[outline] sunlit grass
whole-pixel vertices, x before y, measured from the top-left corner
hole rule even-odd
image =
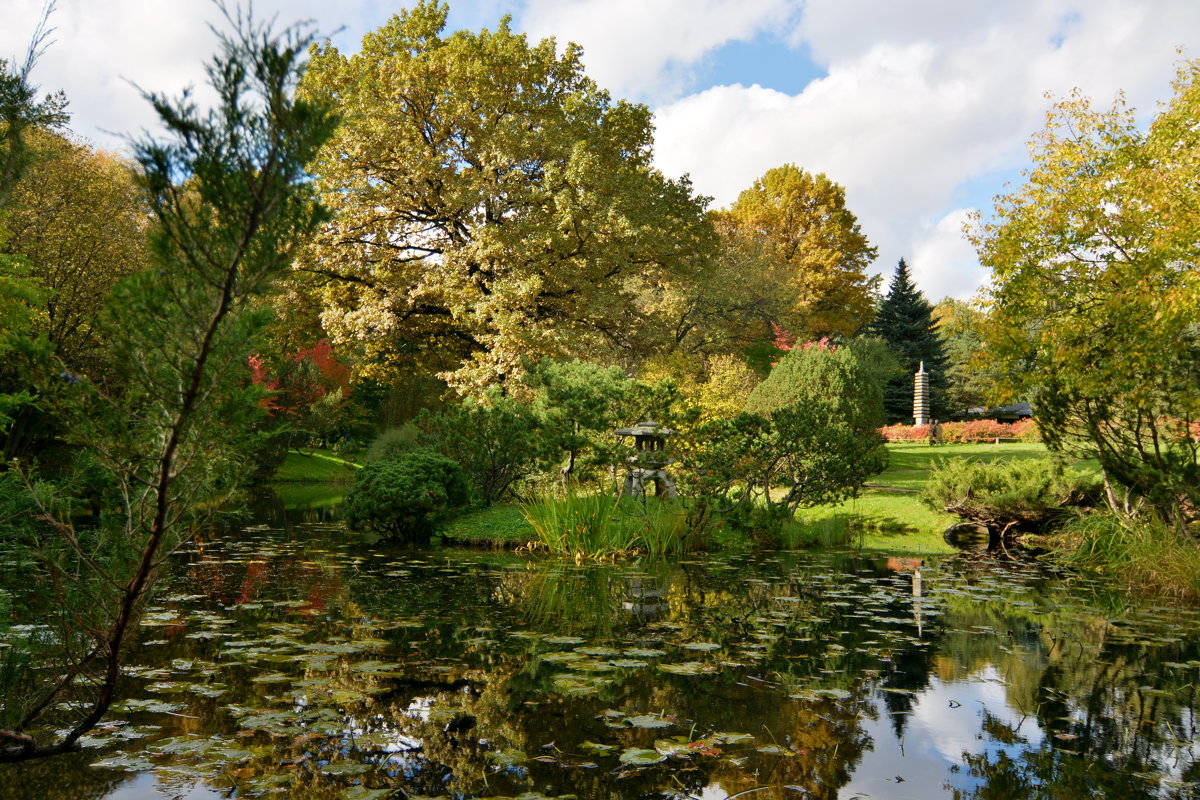
[[[271,482],[286,483],[324,483],[347,484],[353,482],[354,472],[361,465],[343,459],[328,451],[319,450],[311,453],[305,453],[293,450],[288,453],[283,464],[274,476]]]
[[[536,532],[523,515],[520,507],[515,504],[498,504],[475,510],[449,520],[440,531],[440,536],[448,543],[470,545],[490,545],[510,547],[526,545],[536,539]]]

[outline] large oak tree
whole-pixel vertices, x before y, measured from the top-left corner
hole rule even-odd
[[[647,107],[612,99],[584,74],[579,48],[571,44],[560,51],[550,38],[534,44],[511,31],[506,18],[495,31],[445,33],[447,6],[423,1],[364,38],[361,54],[347,57],[330,45],[315,51],[302,91],[335,102],[346,123],[313,164],[324,199],[336,214],[300,263],[306,291],[323,305],[322,322],[336,342],[356,342],[375,363],[439,371],[460,391],[469,392],[518,374],[523,356],[581,356],[612,363],[635,364],[639,356],[670,344],[669,308],[682,295],[671,286],[690,279],[706,262],[716,238],[687,182],[668,180],[651,167],[652,125]]]

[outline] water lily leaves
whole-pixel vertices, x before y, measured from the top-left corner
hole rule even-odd
[[[143,757],[131,755],[116,755],[93,763],[92,766],[130,772],[143,772],[154,768],[154,763]]]
[[[681,645],[682,649],[704,652],[709,652],[722,649],[722,645],[710,642],[688,642]]]
[[[178,712],[185,708],[184,704],[148,699],[130,699],[114,706],[115,710],[127,712],[144,711],[154,714],[170,714]]]
[[[660,753],[674,758],[689,759],[699,756],[715,757],[721,755],[723,751],[717,746],[722,742],[715,736],[697,740],[692,740],[684,736],[677,736],[667,739],[658,739],[655,743],[655,749]]]
[[[384,662],[373,660],[350,665],[349,671],[370,675],[394,677],[400,673],[395,672],[402,669],[404,666],[398,663]]]
[[[489,751],[487,754],[488,759],[495,763],[505,766],[513,766],[521,764],[528,760],[527,754],[520,750],[511,748],[497,751]]]
[[[565,666],[573,670],[588,672],[606,672],[611,671],[615,668],[612,663],[592,660],[578,660],[566,662]]]
[[[666,651],[658,649],[634,647],[636,648],[628,648],[623,651],[623,655],[639,658],[655,658],[667,655]]]
[[[574,649],[576,653],[593,656],[615,656],[620,654],[620,651],[609,647],[592,646],[594,647],[579,647]]]
[[[393,794],[396,789],[368,789],[360,785],[351,787],[342,791],[338,796],[343,800],[381,800]]]
[[[784,748],[774,744],[769,744],[756,748],[757,752],[771,755],[789,756],[794,756],[797,754],[790,749]]]
[[[600,754],[605,755],[615,752],[618,748],[616,746],[588,741],[579,744],[580,749],[593,752]]]
[[[670,727],[674,724],[670,721],[660,716],[643,714],[634,716],[626,717],[623,722],[630,727],[645,729],[657,729]]]
[[[571,651],[557,651],[555,652],[545,653],[538,656],[543,661],[554,663],[560,663],[578,660],[578,653]]]
[[[373,767],[372,765],[356,761],[343,760],[335,762],[323,764],[319,766],[319,771],[324,774],[337,775],[357,775],[370,771]]]
[[[659,664],[658,669],[667,673],[681,675],[696,675],[711,674],[717,672],[717,666],[698,662],[685,662],[676,664]]]
[[[250,679],[252,683],[276,683],[291,682],[294,677],[286,673],[274,672],[263,675],[260,675]]]
[[[667,760],[667,756],[655,750],[642,749],[638,748],[630,748],[621,753],[619,760],[621,763],[633,766],[649,766],[661,763]]]
[[[642,668],[648,666],[649,662],[626,658],[622,658],[620,659],[614,659],[609,662],[612,666],[625,669]]]
[[[557,646],[563,646],[580,645],[586,643],[585,639],[574,636],[548,636],[543,639],[547,644],[551,644]],[[519,633],[511,633],[512,636],[517,636]]]
[[[301,647],[312,652],[324,654],[351,654],[361,652],[369,648],[366,641],[358,641],[337,643],[327,642],[312,644],[302,644]]]
[[[609,681],[599,677],[590,677],[585,675],[569,674],[560,674],[553,677],[552,684],[556,691],[568,697],[593,695],[598,693],[601,688],[609,684]]]

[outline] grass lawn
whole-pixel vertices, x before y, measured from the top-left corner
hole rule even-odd
[[[341,458],[326,450],[318,450],[309,454],[294,450],[289,451],[282,466],[272,479],[272,483],[307,483],[312,484],[323,483],[347,485],[353,482],[354,470],[362,465]]]
[[[954,551],[942,538],[945,529],[959,520],[956,516],[927,507],[921,495],[933,467],[940,461],[956,458],[990,461],[1002,459],[1039,459],[1048,453],[1041,443],[949,444],[932,447],[923,442],[888,444],[890,467],[868,481],[868,485],[857,498],[836,505],[800,510],[796,517],[807,534],[801,538],[831,541],[851,541],[867,549],[917,553],[946,553]],[[440,531],[445,544],[515,547],[537,538],[517,505],[499,504],[454,518]],[[352,482],[357,465],[325,451],[309,454],[290,452],[275,481],[290,484],[327,484],[331,493],[341,496]],[[1090,466],[1085,463],[1078,466],[1086,470]]]
[[[833,531],[851,531],[852,539],[866,549],[925,553],[954,552],[942,537],[946,528],[960,520],[954,515],[930,508],[923,502],[921,494],[933,468],[940,461],[956,458],[989,461],[1004,459],[1040,459],[1048,453],[1040,442],[994,444],[974,443],[930,446],[926,443],[897,443],[888,445],[889,465],[886,470],[868,481],[869,486],[856,498],[840,504],[800,510],[796,518],[806,526]]]
[[[473,511],[450,520],[440,531],[444,543],[459,545],[491,545],[509,548],[520,546],[537,539],[535,531],[522,515],[519,507],[512,504],[497,504],[490,507]]]

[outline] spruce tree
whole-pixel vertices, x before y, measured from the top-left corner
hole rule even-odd
[[[912,281],[905,259],[900,259],[886,294],[878,308],[875,319],[864,332],[883,338],[896,358],[902,372],[886,384],[884,401],[888,423],[913,422],[914,375],[923,361],[930,378],[930,412],[932,417],[941,418],[946,414],[945,400],[948,383],[946,373],[946,357],[942,341],[935,329],[932,306]]]

